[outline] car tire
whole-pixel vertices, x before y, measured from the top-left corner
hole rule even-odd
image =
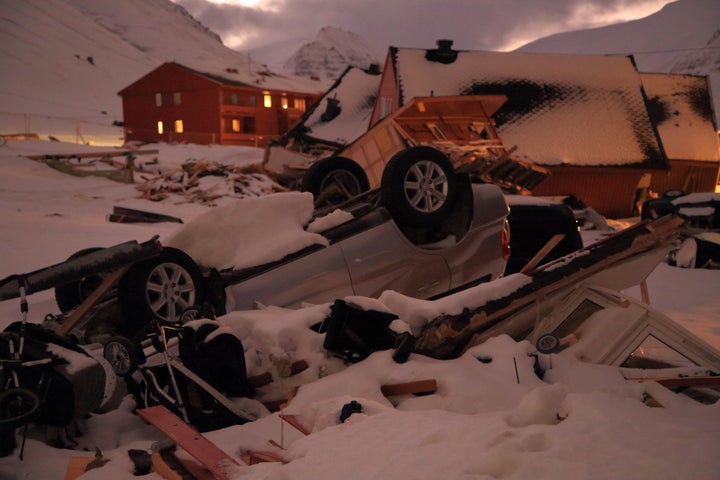
[[[433,226],[445,218],[453,207],[458,197],[461,184],[447,156],[441,152],[431,147],[420,146],[408,148],[394,155],[387,164],[383,173],[381,185],[381,193],[384,205],[393,216],[398,224],[419,227]]]
[[[112,336],[106,343],[103,350],[103,356],[108,362],[116,375],[123,377],[128,376],[135,372],[138,366],[144,361],[143,356],[138,345],[127,338],[122,336]]]
[[[201,302],[201,273],[196,263],[186,254],[180,250],[170,247],[165,247],[160,255],[133,264],[120,280],[118,288],[118,300],[125,319],[123,333],[130,337],[152,319],[172,323],[177,322],[180,315],[187,307]]]
[[[369,190],[369,181],[362,167],[350,159],[343,157],[327,157],[313,163],[302,178],[301,190],[311,192],[315,196],[315,208],[336,205]]]
[[[62,313],[66,314],[81,304],[101,283],[108,274],[99,274],[82,278],[80,280],[56,286],[54,290],[56,303]],[[68,257],[69,261],[103,249],[98,247],[94,247],[81,250]]]

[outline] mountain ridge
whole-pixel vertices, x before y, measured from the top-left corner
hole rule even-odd
[[[313,88],[322,92],[349,65],[365,68],[372,63],[383,63],[387,48],[338,27],[326,26],[309,41],[292,41],[264,54],[258,49],[246,52],[235,51],[225,46],[218,35],[196,20],[181,6],[167,0],[25,0],[21,2],[6,2],[0,14],[0,69],[3,73],[3,84],[0,90],[0,132],[59,132],[66,137],[97,141],[90,133],[102,129],[106,142],[118,143],[123,129],[113,125],[122,122],[121,100],[117,93],[164,62],[174,61],[201,71],[225,72],[231,67],[250,81],[262,72],[267,78],[267,64],[279,79],[318,78]],[[681,0],[646,18],[601,28],[554,35],[531,43],[517,50],[560,53],[633,53],[641,70],[702,75],[710,74],[714,92],[720,92],[720,30],[715,19],[720,17],[720,3],[713,0]],[[715,95],[715,115],[720,111],[720,95]],[[432,48],[434,40],[430,39],[421,48]]]

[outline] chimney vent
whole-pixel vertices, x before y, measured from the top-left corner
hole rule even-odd
[[[444,64],[451,64],[456,60],[458,52],[452,49],[453,40],[445,39],[440,39],[435,42],[439,48],[427,50],[425,57],[428,61],[441,63]]]

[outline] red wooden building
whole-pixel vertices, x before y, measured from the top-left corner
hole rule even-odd
[[[176,63],[165,63],[120,91],[122,99],[125,137],[125,141],[182,143],[263,146],[271,139],[285,133],[316,100],[325,89],[325,85],[309,79],[281,77],[270,73],[248,73],[230,69],[222,75],[198,71]]]

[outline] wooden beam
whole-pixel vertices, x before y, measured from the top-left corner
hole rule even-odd
[[[127,271],[131,267],[128,265],[117,269],[110,273],[92,293],[74,310],[71,313],[60,325],[56,333],[61,336],[66,336],[87,314],[93,306],[95,306],[105,293],[112,288]]]
[[[307,436],[311,433],[301,424],[297,415],[291,414],[279,414],[280,419],[286,422],[292,426],[300,432]]]
[[[210,471],[217,480],[230,480],[235,477],[231,472],[233,466],[239,465],[237,461],[228,455],[214,444],[162,405],[137,410],[138,415],[144,420],[154,426],[183,449],[206,469]]]
[[[530,260],[520,272],[521,273],[525,274],[533,270],[550,252],[561,241],[565,238],[565,234],[555,234]]]
[[[437,391],[437,384],[435,379],[427,379],[425,380],[421,380],[395,384],[387,384],[381,386],[381,391],[385,397],[398,395],[413,394],[420,395],[433,393]]]

